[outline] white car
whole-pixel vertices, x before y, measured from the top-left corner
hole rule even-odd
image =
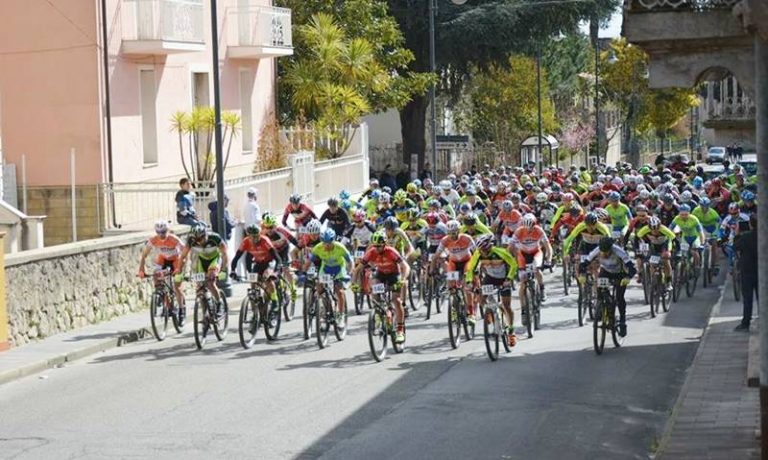
[[[711,164],[716,162],[721,163],[725,160],[726,151],[725,147],[710,147],[707,154],[706,163]]]

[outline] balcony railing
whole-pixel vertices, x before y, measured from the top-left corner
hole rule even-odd
[[[629,6],[629,11],[634,13],[649,12],[672,11],[706,11],[718,9],[730,9],[742,0],[627,0],[626,4]]]
[[[754,103],[751,99],[744,97],[727,97],[724,102],[714,100],[705,104],[706,114],[709,120],[751,120],[755,119],[756,111]]]
[[[229,9],[227,21],[228,33],[228,56],[234,58],[258,58],[287,56],[293,54],[291,19],[291,9],[263,6],[249,6]]]
[[[121,10],[123,33],[123,52],[131,54],[166,54],[174,52],[195,51],[203,51],[205,42],[203,12],[203,0],[123,0]]]

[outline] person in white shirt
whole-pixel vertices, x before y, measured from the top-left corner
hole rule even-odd
[[[243,223],[245,228],[251,225],[261,225],[261,214],[260,207],[257,201],[258,190],[252,187],[247,190],[247,200],[244,206],[242,217]]]

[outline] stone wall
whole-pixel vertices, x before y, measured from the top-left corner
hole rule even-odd
[[[52,335],[114,318],[121,315],[146,308],[151,290],[150,283],[141,281],[135,276],[141,249],[149,234],[144,232],[63,245],[6,256],[6,292],[11,346],[17,346]]]

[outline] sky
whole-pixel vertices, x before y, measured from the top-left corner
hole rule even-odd
[[[600,30],[599,35],[600,38],[615,38],[620,36],[621,32],[621,28],[623,17],[621,8],[615,12],[611,18],[609,26]],[[590,23],[586,22],[581,25],[582,32],[588,35],[589,33],[589,24]]]

